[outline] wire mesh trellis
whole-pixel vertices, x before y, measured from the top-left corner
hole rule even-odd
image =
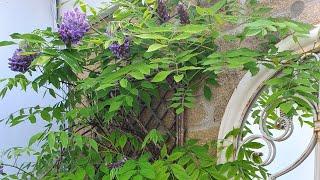
[[[119,131],[123,133],[131,134],[137,139],[142,142],[147,135],[151,130],[155,129],[163,135],[164,135],[164,142],[169,153],[177,145],[183,145],[184,140],[185,126],[183,113],[179,115],[176,114],[174,109],[170,107],[171,103],[170,100],[179,85],[173,82],[173,80],[168,79],[167,84],[169,88],[164,88],[158,87],[158,98],[151,99],[150,105],[146,104],[141,98],[137,99],[139,106],[139,111],[131,111],[124,113],[120,121],[112,121],[107,125],[100,120],[95,119],[91,121],[99,124],[92,124],[88,127],[81,127],[76,130],[78,133],[88,136],[97,137],[99,133],[105,134],[109,134],[115,131]],[[115,6],[102,13],[98,20],[95,21],[90,25],[94,28],[105,27],[112,19],[112,13],[118,8]],[[116,168],[122,166],[128,159],[138,157],[137,152],[127,147],[124,158],[116,162],[114,162],[108,165],[109,168]],[[158,157],[161,149],[160,145],[150,143],[146,146],[146,150],[150,152],[154,157]],[[104,144],[109,148],[110,144]]]

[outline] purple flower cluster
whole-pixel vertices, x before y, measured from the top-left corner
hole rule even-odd
[[[159,17],[160,22],[161,24],[166,22],[169,21],[170,17],[168,10],[164,1],[165,0],[158,0],[158,4],[157,13]]]
[[[122,44],[117,43],[119,42],[113,42],[109,47],[110,50],[113,54],[115,56],[119,59],[128,58],[130,53],[130,40],[127,36]]]
[[[184,4],[180,2],[179,3],[177,7],[177,11],[179,15],[180,19],[180,23],[183,24],[188,24],[190,23],[189,16],[188,12]]]
[[[12,57],[10,58],[9,59],[9,68],[13,71],[21,72],[23,73],[27,71],[31,63],[35,58],[38,55],[21,55],[22,52],[24,52],[20,49],[17,49],[14,53]]]
[[[85,14],[81,13],[77,7],[75,10],[66,12],[63,17],[62,23],[61,23],[58,31],[62,40],[66,45],[76,44],[81,40],[85,33],[89,31],[90,26],[87,19]]]

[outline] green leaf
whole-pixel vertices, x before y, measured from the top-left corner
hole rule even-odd
[[[259,71],[259,69],[256,62],[249,62],[245,64],[244,65],[244,69],[249,70],[251,72],[252,76],[256,75]]]
[[[52,97],[56,98],[56,94],[53,89],[49,88],[49,92]]]
[[[86,172],[85,171],[83,168],[79,167],[78,168],[75,173],[75,175],[76,179],[83,180],[85,177]]]
[[[190,179],[190,175],[189,177],[185,170],[181,165],[175,164],[173,164],[170,166],[173,173],[176,178],[180,180],[186,180]]]
[[[69,139],[67,132],[63,131],[60,133],[60,139],[62,147],[66,148],[68,146],[69,142],[68,143]]]
[[[138,80],[142,80],[146,78],[145,77],[144,74],[139,71],[135,71],[128,73],[134,78]]]
[[[284,83],[287,83],[285,82],[289,79],[281,78],[274,78],[269,80],[265,83],[268,85],[272,85],[270,86]]]
[[[93,165],[86,165],[86,173],[89,177],[90,179],[94,179],[95,173],[95,167],[94,169]]]
[[[200,172],[200,171],[201,170],[197,169],[192,173],[191,178],[192,179],[198,179]]]
[[[179,159],[178,164],[182,165],[183,166],[187,164],[191,159],[191,157],[187,155],[185,156],[183,156]]]
[[[124,88],[126,88],[128,84],[128,80],[126,79],[121,79],[120,82],[120,86]]]
[[[134,100],[132,96],[125,96],[125,101],[128,106],[132,107],[133,106],[133,102]]]
[[[139,175],[135,175],[137,176],[134,176],[132,180],[143,180],[143,176]]]
[[[42,110],[40,114],[42,118],[42,119],[46,121],[50,121],[51,120],[51,116],[47,110],[43,110],[43,112]]]
[[[259,149],[263,147],[264,147],[264,145],[258,142],[250,142],[245,144],[244,143],[244,147],[254,149]]]
[[[150,107],[151,101],[151,96],[147,93],[145,91],[141,91],[143,92],[140,92],[142,101],[149,107]]]
[[[62,116],[61,109],[59,108],[54,108],[52,114],[52,116],[58,120],[62,120],[63,118],[63,114]]]
[[[98,146],[97,142],[93,139],[89,139],[89,143],[92,148],[97,152],[98,152]]]
[[[212,11],[212,13],[215,13],[219,10],[226,5],[227,1],[228,0],[221,0],[217,2],[210,8]]]
[[[91,13],[95,16],[97,15],[97,13],[95,9],[91,6],[89,6],[89,9]]]
[[[182,156],[184,155],[184,152],[176,152],[172,153],[168,158],[168,161],[173,161],[177,160]]]
[[[19,80],[22,90],[26,91],[27,83],[25,79],[21,79]]]
[[[10,38],[17,39],[23,39],[29,42],[39,43],[46,42],[44,41],[46,40],[41,37],[37,35],[33,34],[23,34],[16,33],[9,35],[12,37]]]
[[[206,99],[210,101],[212,97],[212,93],[210,87],[209,88],[206,84],[203,89],[204,91],[204,95]]]
[[[177,60],[180,64],[181,63],[188,61],[192,58],[196,56],[197,55],[199,54],[197,53],[191,53],[193,54],[188,54],[184,56],[177,58]]]
[[[53,150],[55,145],[55,135],[52,131],[49,135],[48,133],[48,143],[50,150]]]
[[[132,176],[136,174],[136,170],[131,170],[129,171],[128,171],[124,173],[119,176],[119,180],[121,179],[122,180],[129,180]]]
[[[151,45],[150,45],[147,51],[148,52],[152,52],[158,50],[162,48],[167,47],[167,45],[164,45],[156,43]]]
[[[169,39],[165,37],[157,34],[141,34],[139,35],[135,35],[135,36],[140,38],[143,39],[147,39],[162,40],[167,40]]]
[[[23,56],[36,55],[38,53],[34,52],[20,52],[19,54]]]
[[[146,136],[144,139],[144,140],[141,146],[142,149],[149,143],[152,141],[155,145],[156,144],[159,142],[163,142],[164,140],[161,133],[156,130],[157,129],[152,129]]]
[[[42,56],[37,57],[33,62],[32,60],[31,66],[33,66],[37,65],[42,66],[46,64],[50,61],[51,57],[51,56],[42,55]]]
[[[188,24],[190,25],[186,25],[181,27],[180,28],[179,30],[184,33],[194,34],[203,32],[204,31],[208,29],[207,25],[202,25]]]
[[[61,54],[62,55],[60,55],[63,60],[68,64],[75,73],[79,73],[82,72],[82,68],[79,64],[78,62],[79,60],[72,55],[73,54],[69,52],[64,50]]]
[[[176,75],[174,76],[174,80],[177,82],[179,82],[183,79],[184,75],[185,74],[179,74],[181,75]]]
[[[179,68],[180,71],[184,71],[191,70],[204,69],[201,67],[189,66],[185,66],[181,68]]]
[[[149,179],[153,179],[157,176],[156,175],[153,169],[145,168],[144,168],[140,170],[140,174],[145,177]]]
[[[126,161],[124,165],[119,169],[118,173],[121,174],[125,174],[126,172],[134,170],[137,166],[137,165],[136,161],[132,160],[127,160],[129,161]]]
[[[43,132],[40,132],[32,136],[29,140],[28,146],[30,146],[34,144],[35,142],[40,140],[40,136],[41,138],[43,136]]]
[[[17,44],[15,42],[11,41],[0,41],[0,47],[4,46],[8,46],[10,45]]]
[[[204,8],[202,7],[196,6],[196,11],[199,15],[204,16],[209,15],[213,15],[212,10],[208,8]]]
[[[172,108],[179,108],[177,107],[181,106],[181,102],[177,102],[179,103],[174,103],[169,106]]]
[[[191,37],[193,35],[190,33],[184,33],[180,34],[176,36],[172,39],[169,41],[175,41],[176,40],[177,41],[187,39]]]
[[[220,180],[226,180],[228,179],[221,174],[221,173],[216,170],[212,170],[211,172],[210,170],[210,175],[214,177],[215,179]]]
[[[110,173],[110,169],[106,166],[104,165],[106,164],[101,164],[99,168],[99,171],[103,172],[105,174],[109,174]]]
[[[142,162],[144,163],[139,163],[140,165],[140,174],[145,177],[149,179],[154,179],[156,176],[155,171],[152,165],[148,162]]]
[[[123,103],[124,102],[117,100],[119,101],[112,101],[112,103],[110,105],[109,112],[111,112],[118,111]]]
[[[167,26],[160,26],[156,25],[158,26],[146,28],[144,29],[140,29],[142,30],[138,32],[149,33],[160,33],[167,32],[171,32],[173,31],[173,27],[169,25]],[[146,0],[151,2],[149,3],[152,3],[156,0],[148,0]]]
[[[86,13],[87,11],[86,7],[88,6],[82,1],[80,1],[79,4],[80,7],[83,12]]]
[[[78,135],[76,135],[75,138],[75,145],[79,147],[81,150],[83,147],[83,141],[82,136]]]
[[[280,109],[286,114],[288,114],[290,110],[294,107],[293,104],[289,103],[283,103],[280,105]]]
[[[184,112],[184,107],[178,107],[180,108],[176,109],[176,114],[178,115]]]
[[[231,145],[227,147],[226,152],[226,159],[228,160],[232,157],[234,152],[234,148],[233,145]]]
[[[28,118],[29,118],[29,120],[33,125],[36,121],[36,118],[34,114],[30,114]]]
[[[167,156],[167,154],[168,154],[166,145],[164,144],[160,152],[161,159],[162,158],[163,158]]]
[[[301,91],[307,93],[317,92],[316,91],[314,88],[305,86],[298,86],[293,88],[296,90]]]
[[[169,76],[171,73],[171,71],[162,71],[157,74],[155,76],[152,81],[153,82],[160,82],[166,79],[168,75]]]
[[[127,142],[127,136],[126,135],[122,135],[119,139],[118,142],[119,146],[123,149]]]
[[[245,31],[245,35],[248,37],[253,36],[259,35],[257,34],[261,33],[261,29],[246,29]]]

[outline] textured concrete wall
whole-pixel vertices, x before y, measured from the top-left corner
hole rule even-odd
[[[204,142],[217,139],[223,114],[232,94],[237,87],[244,74],[242,71],[226,71],[218,75],[219,86],[211,87],[213,95],[213,99],[210,101],[206,100],[202,95],[204,90],[200,89],[196,93],[196,108],[187,110],[186,115],[187,128],[186,137],[193,139],[198,139],[202,142]],[[320,16],[318,12],[320,8],[320,0],[307,0],[303,1],[299,0],[298,1],[290,0],[264,0],[260,2],[272,8],[273,8],[272,15],[278,17],[287,17],[294,20],[314,24],[318,24],[320,21]],[[216,42],[220,45],[220,50],[224,51],[235,47],[236,43],[230,44],[224,44],[220,42]],[[256,48],[257,42],[253,39],[251,39],[241,45],[245,47]]]
[[[261,2],[272,8],[273,8],[273,15],[276,16],[287,17],[296,20],[308,23],[315,24],[319,23],[320,21],[319,8],[320,10],[320,1],[318,0],[272,0],[274,1],[268,0],[264,0]]]

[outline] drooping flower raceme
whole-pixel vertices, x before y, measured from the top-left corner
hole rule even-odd
[[[109,47],[110,50],[113,54],[115,56],[119,59],[123,59],[129,57],[130,51],[130,40],[127,36],[122,44],[117,43],[119,42],[113,42]]]
[[[161,24],[166,22],[169,21],[170,17],[169,12],[168,14],[168,10],[164,1],[165,0],[158,0],[158,4],[157,13],[159,17]]]
[[[180,2],[179,3],[177,7],[177,11],[179,15],[180,19],[180,23],[183,24],[189,24],[190,22],[189,15],[187,10],[184,4]]]
[[[82,38],[85,34],[85,33],[89,31],[90,26],[85,14],[80,12],[78,8],[74,9],[76,10],[69,11],[64,14],[62,22],[59,27],[59,30],[58,30],[60,37],[64,43],[68,45],[73,44],[77,44]]]
[[[20,49],[17,49],[14,53],[12,57],[10,58],[9,59],[9,68],[13,71],[21,72],[23,73],[27,71],[31,63],[35,58],[37,56],[36,54],[30,55],[23,55],[20,53],[24,52]]]

